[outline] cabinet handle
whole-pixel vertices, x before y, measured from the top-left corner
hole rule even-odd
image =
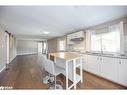
[[[121,64],[121,61],[119,61],[119,64]]]

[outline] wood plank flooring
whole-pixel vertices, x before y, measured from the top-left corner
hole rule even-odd
[[[48,85],[43,84],[42,81],[46,74],[47,74],[44,70],[42,60],[42,56],[34,55],[20,55],[22,56],[17,56],[9,65],[9,69],[7,70],[3,70],[0,74],[0,86],[12,86],[14,90],[15,89],[48,89]],[[87,72],[83,72],[83,74],[84,80],[82,84],[80,82],[77,86],[77,89],[126,89],[126,88],[117,84],[113,83],[109,81],[94,75]],[[63,81],[65,88],[65,77],[63,76],[58,76],[59,80],[60,78],[62,82]]]

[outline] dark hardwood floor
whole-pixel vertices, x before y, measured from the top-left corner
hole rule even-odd
[[[9,69],[7,70],[3,70],[0,74],[0,86],[12,86],[14,90],[15,89],[48,89],[48,85],[46,85],[42,83],[42,79],[44,78],[47,73],[44,70],[42,60],[42,56],[34,55],[24,55],[20,56],[17,56],[9,65]],[[82,84],[78,83],[77,88],[78,89],[126,89],[126,88],[117,84],[113,83],[109,81],[94,75],[87,72],[83,72],[84,80]],[[58,76],[59,80],[60,79],[65,83],[65,77],[63,76]],[[65,86],[65,84],[63,85]]]

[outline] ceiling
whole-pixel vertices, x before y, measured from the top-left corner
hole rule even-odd
[[[127,16],[127,6],[0,6],[0,24],[4,29],[9,30],[7,31],[11,33],[16,37],[38,38],[49,39],[55,37],[61,36],[75,31],[81,29],[85,29],[85,28],[99,24],[112,20],[122,17]],[[49,34],[45,34],[42,32],[46,31],[50,32]]]

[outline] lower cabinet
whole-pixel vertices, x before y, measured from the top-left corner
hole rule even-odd
[[[121,59],[119,60],[118,69],[118,75],[119,75],[118,79],[119,81],[118,82],[123,85],[127,87],[127,59]]]
[[[101,64],[101,68],[100,66],[101,70],[100,72],[101,74],[100,75],[105,78],[111,80],[115,82],[118,82],[118,64],[119,60],[116,58],[102,57]]]
[[[84,55],[84,63],[82,64],[83,66],[82,65],[83,70],[88,71],[89,71],[89,60],[88,62],[89,58],[88,60],[88,55]]]
[[[99,75],[100,75],[100,61],[98,56],[86,55],[85,56],[85,61],[84,66],[83,66],[86,71]]]
[[[83,64],[83,69],[87,71],[100,76],[104,78],[120,84],[127,87],[127,59],[114,58],[106,57],[96,56],[90,55],[86,55],[84,56],[85,62]]]
[[[93,56],[89,55],[88,57],[89,61],[88,59],[89,63],[88,61],[89,66],[88,67],[89,71],[97,75],[100,75],[100,61],[98,56]]]

